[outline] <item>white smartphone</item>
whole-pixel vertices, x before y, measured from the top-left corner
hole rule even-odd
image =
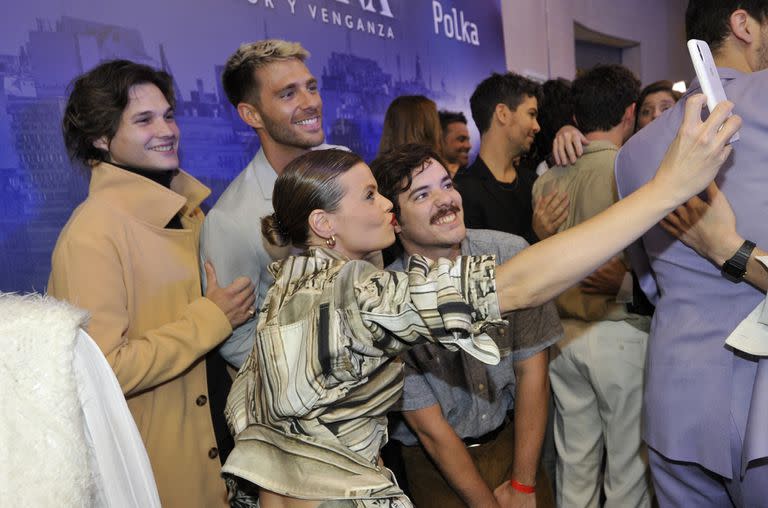
[[[713,58],[708,44],[703,40],[692,39],[686,42],[695,71],[703,92],[706,96],[708,109],[712,112],[718,104],[727,99]],[[736,132],[729,141],[732,142],[737,141],[740,133]]]

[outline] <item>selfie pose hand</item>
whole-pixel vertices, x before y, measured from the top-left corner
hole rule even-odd
[[[704,189],[713,179],[733,148],[727,143],[741,125],[741,118],[735,114],[729,117],[734,105],[727,101],[719,104],[704,123],[701,119],[701,111],[705,102],[705,95],[697,94],[688,99],[682,124],[653,179],[635,192],[584,223],[531,246],[498,268],[497,277],[501,307],[503,312],[539,304],[552,298],[588,275],[690,197]],[[542,262],[546,263],[548,270],[540,270]]]

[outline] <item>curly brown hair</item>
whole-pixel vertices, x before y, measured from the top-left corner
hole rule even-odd
[[[424,170],[431,159],[446,167],[446,163],[433,147],[426,145],[412,143],[398,146],[379,156],[371,162],[371,169],[379,187],[379,193],[392,202],[393,212],[398,219],[400,218],[400,207],[397,199],[400,194],[409,190],[412,185],[414,173]]]

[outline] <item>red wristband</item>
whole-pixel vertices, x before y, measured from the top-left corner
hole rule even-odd
[[[531,494],[535,493],[535,486],[527,485],[521,483],[511,478],[510,483],[512,488],[522,493]]]

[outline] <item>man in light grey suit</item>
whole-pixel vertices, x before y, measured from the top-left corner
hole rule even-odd
[[[754,244],[735,245],[721,262],[710,262],[657,226],[630,250],[631,259],[645,293],[657,304],[649,342],[645,396],[644,437],[648,444],[652,473],[660,506],[743,507],[768,506],[768,360],[737,353],[723,344],[726,338],[765,296],[744,281],[744,270]],[[734,112],[742,116],[743,125],[729,161],[722,167],[716,182],[733,205],[740,235],[760,245],[768,245],[768,230],[764,223],[768,210],[764,189],[768,188],[768,99],[768,21],[768,0],[690,0],[686,18],[688,38],[703,39],[710,44],[728,99],[735,103]],[[619,153],[615,164],[618,191],[623,198],[650,179],[681,123],[687,97],[702,90],[696,80],[677,105],[636,134]]]
[[[256,300],[252,318],[236,329],[220,349],[221,356],[238,369],[251,351],[260,306],[273,279],[268,270],[270,263],[287,255],[289,249],[276,249],[263,240],[260,228],[260,218],[273,212],[272,193],[276,178],[289,162],[310,149],[326,148],[322,126],[322,104],[317,81],[304,63],[310,54],[299,44],[271,38],[242,45],[227,61],[222,78],[224,90],[243,121],[256,130],[262,146],[253,159],[228,187],[208,214],[201,233],[201,263],[211,262],[215,269],[219,283],[228,283],[241,276],[250,277],[256,289]]]

